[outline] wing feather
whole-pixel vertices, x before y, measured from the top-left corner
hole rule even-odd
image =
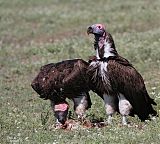
[[[117,57],[116,59],[109,60],[107,70],[108,68],[108,73],[110,77],[110,81],[114,92],[121,93],[125,96],[125,97],[131,104],[133,108],[133,111],[138,115],[141,120],[145,120],[149,115],[150,114],[156,115],[156,113],[153,109],[151,104],[156,104],[149,96],[146,89],[143,78],[142,77],[132,65],[125,59],[121,57]]]
[[[40,71],[36,77],[33,81],[31,85],[34,90],[43,98],[49,99],[48,98],[49,96],[52,97],[56,95],[65,95],[65,93],[78,93],[84,91],[89,91],[87,85],[85,76],[85,72],[89,64],[81,59],[74,59],[72,60],[68,60],[57,63],[51,64],[46,65],[41,68]]]

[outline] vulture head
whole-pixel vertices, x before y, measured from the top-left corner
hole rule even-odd
[[[87,30],[88,35],[89,34],[93,34],[95,36],[94,47],[97,52],[97,56],[96,54],[97,59],[102,59],[110,57],[108,56],[113,56],[117,55],[117,51],[116,51],[114,42],[112,37],[110,33],[107,32],[105,26],[102,24],[94,24],[90,26],[89,26]]]
[[[89,34],[93,34],[98,37],[104,36],[105,34],[105,26],[102,24],[93,24],[92,26],[88,27],[87,33]]]
[[[57,120],[57,122],[62,123],[60,124],[64,125],[67,119],[67,116],[69,107],[68,103],[58,103],[60,104],[55,104],[54,107],[54,113]]]

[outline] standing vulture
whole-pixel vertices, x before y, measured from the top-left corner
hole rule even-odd
[[[69,107],[67,101],[66,103],[66,98],[72,99],[74,103],[74,109],[79,118],[83,118],[84,116],[85,110],[91,107],[91,102],[89,94],[88,77],[87,79],[86,73],[89,63],[88,63],[81,59],[75,59],[71,60],[67,60],[60,62],[56,63],[52,63],[41,67],[40,71],[36,77],[33,81],[31,85],[34,90],[41,96],[39,97],[47,100],[48,98],[51,102],[51,105],[55,113],[55,117],[57,118],[57,122],[59,122],[63,124],[66,122],[68,110]]]
[[[104,25],[100,24],[94,24],[88,28],[87,33],[90,34],[94,34],[95,37],[94,46],[96,53],[96,59],[90,63],[88,72],[93,83],[96,89],[98,89],[103,95],[107,116],[108,114],[108,123],[112,123],[112,117],[118,106],[118,110],[122,116],[122,124],[125,125],[127,124],[127,120],[126,116],[135,114],[143,121],[149,118],[149,115],[156,116],[157,112],[152,108],[152,104],[156,105],[153,99],[149,97],[142,77],[132,65],[129,61],[122,57],[117,53],[113,39],[110,33],[106,32]]]

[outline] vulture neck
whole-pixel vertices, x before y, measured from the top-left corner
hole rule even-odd
[[[96,51],[96,55],[97,59],[102,59],[109,58],[111,56],[117,56],[118,54],[116,50],[114,42],[112,37],[111,34],[110,34],[106,32],[105,33],[103,36],[95,36],[95,40],[94,47]]]

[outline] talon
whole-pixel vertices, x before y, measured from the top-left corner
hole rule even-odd
[[[55,129],[60,129],[64,126],[59,122],[56,122],[55,125]]]
[[[85,115],[78,115],[78,118],[81,123],[83,123],[85,119]]]
[[[109,115],[107,121],[109,125],[110,125],[114,124],[112,122],[112,115]]]
[[[128,125],[127,118],[126,116],[122,116],[122,125],[125,125],[123,126]]]

